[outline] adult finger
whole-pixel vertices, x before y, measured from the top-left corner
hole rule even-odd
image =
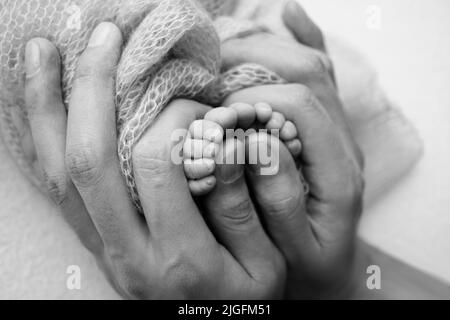
[[[145,242],[146,232],[143,224],[129,197],[119,168],[116,149],[117,143],[116,133],[114,79],[115,70],[121,53],[122,37],[120,30],[114,25],[110,23],[101,23],[94,31],[91,37],[87,48],[80,58],[76,72],[69,107],[67,137],[66,164],[71,177],[81,196],[110,254],[122,254],[126,251],[128,255],[140,248]]]
[[[264,35],[259,35],[243,39],[239,39],[226,42],[223,47],[223,53],[225,64],[237,65],[251,62],[262,65],[278,74],[289,82],[302,84],[311,89],[314,94],[325,108],[339,128],[340,134],[344,137],[343,141],[346,149],[353,154],[353,160],[363,168],[363,157],[351,134],[340,99],[334,85],[332,75],[332,64],[329,58],[325,54],[309,48],[300,46],[296,44],[292,45],[292,41],[288,41],[276,37]],[[282,56],[282,61],[278,58]]]
[[[257,34],[244,38],[235,39],[225,42],[222,46],[223,65],[226,70],[242,64],[251,63],[261,65],[276,73],[288,82],[308,84],[313,81],[321,81],[334,86],[333,82],[332,73],[333,65],[328,56],[324,53],[315,49],[301,45],[294,41],[269,34]],[[280,57],[284,57],[280,61]]]
[[[311,47],[324,52],[326,51],[325,47],[325,43],[323,35],[320,29],[312,20],[307,14],[305,10],[299,5],[297,1],[291,0],[286,5],[283,12],[283,19],[285,24],[288,28],[293,34],[299,42],[309,47]]]
[[[32,40],[27,44],[25,57],[26,71],[25,96],[29,122],[38,158],[49,194],[52,199],[60,208],[65,219],[74,230],[85,246],[94,253],[101,252],[103,247],[102,241],[89,215],[84,207],[83,202],[66,171],[64,158],[65,152],[66,126],[66,111],[62,101],[60,70],[60,57],[55,47],[48,40],[36,38]]]
[[[257,204],[266,227],[272,238],[289,262],[295,261],[300,254],[317,246],[309,224],[309,219],[306,213],[304,188],[295,161],[286,147],[278,138],[263,132],[248,135],[246,150],[248,159],[258,150],[269,150],[271,155],[278,154],[278,170],[272,174],[264,174],[265,163],[259,159],[246,167],[246,176],[253,198]],[[279,152],[273,152],[276,147]]]
[[[321,60],[330,75],[334,85],[336,86],[336,79],[333,65],[331,60],[327,58],[326,53],[327,52],[323,34],[321,30],[311,19],[300,5],[300,4],[293,0],[291,0],[286,5],[283,12],[283,20],[286,26],[291,32],[299,43],[300,43],[307,47],[313,48],[322,53],[316,55],[321,58]]]
[[[265,281],[271,280],[262,278],[269,273],[266,271],[279,270],[282,266],[282,259],[266,233],[263,227],[253,204],[247,185],[244,172],[245,150],[245,141],[229,137],[225,141],[217,158],[218,162],[215,173],[216,181],[216,186],[203,200],[207,219],[214,233],[219,240],[254,279]],[[279,165],[274,161],[273,166]]]
[[[187,129],[192,121],[199,119],[210,109],[206,106],[189,100],[175,100],[166,107],[159,116],[157,121],[147,130],[133,148],[133,167],[136,184],[150,233],[150,242],[161,249],[176,250],[190,246],[200,248],[216,240],[209,231],[190,193],[182,164],[182,147],[187,133]]]

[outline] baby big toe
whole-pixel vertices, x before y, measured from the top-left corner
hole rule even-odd
[[[249,104],[243,103],[235,103],[229,106],[229,108],[231,108],[235,110],[237,114],[238,118],[238,122],[237,126],[242,129],[248,129],[256,120],[256,111],[255,107]]]

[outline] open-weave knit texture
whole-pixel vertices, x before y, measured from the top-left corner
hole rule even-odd
[[[1,0],[0,5],[0,98],[1,126],[5,142],[21,168],[34,181],[38,181],[20,142],[21,135],[27,126],[24,98],[24,52],[27,41],[35,37],[44,37],[53,42],[59,50],[62,61],[62,83],[65,106],[67,107],[78,59],[86,47],[92,31],[102,21],[112,21],[122,30],[125,44],[116,75],[116,94],[118,141],[118,154],[122,171],[134,203],[141,208],[133,174],[132,149],[141,136],[171,99],[180,97],[196,99],[216,107],[230,93],[246,87],[285,82],[279,76],[259,65],[249,64],[238,66],[228,70],[221,70],[220,44],[227,39],[262,30],[250,21],[236,21],[230,16],[238,5],[238,0]],[[17,122],[22,122],[25,126],[18,126]]]

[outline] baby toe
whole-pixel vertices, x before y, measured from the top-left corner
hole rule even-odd
[[[220,143],[223,139],[224,131],[222,127],[218,123],[208,120],[197,120],[193,121],[189,128],[189,132],[191,136],[195,139],[202,139],[207,140],[211,142]]]
[[[268,121],[266,125],[266,129],[273,131],[276,130],[280,131],[283,127],[286,121],[286,120],[283,114],[279,112],[273,112],[271,117],[269,121]]]
[[[257,121],[263,124],[267,123],[270,119],[271,119],[273,111],[271,106],[267,103],[261,102],[256,104],[255,105],[256,115]]]
[[[215,169],[215,160],[206,158],[202,158],[200,159],[186,159],[184,162],[184,168],[185,174],[188,179],[201,179],[213,174]]]
[[[216,178],[213,176],[208,176],[208,177],[198,180],[189,180],[188,182],[190,191],[193,196],[203,196],[207,194],[212,191],[216,184]]]
[[[249,104],[243,103],[235,103],[231,105],[228,107],[234,109],[237,113],[238,118],[238,122],[237,126],[240,128],[245,129],[249,128],[256,120],[256,111],[255,107]]]
[[[234,109],[230,108],[223,107],[219,107],[213,109],[206,114],[204,118],[206,120],[211,121],[216,123],[224,129],[234,129],[237,125],[238,119],[238,115],[236,111]]]
[[[284,141],[289,141],[294,139],[298,137],[298,133],[296,128],[293,122],[289,121],[286,121],[283,126],[280,132],[280,138]]]
[[[302,149],[302,145],[299,139],[295,139],[285,142],[285,144],[288,149],[294,158],[296,158],[300,156]]]

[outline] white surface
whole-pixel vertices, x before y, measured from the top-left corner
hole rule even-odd
[[[360,235],[369,242],[416,267],[450,283],[450,67],[450,0],[398,0],[394,1],[384,0],[305,0],[300,2],[326,33],[333,33],[346,40],[366,54],[379,73],[380,81],[391,99],[402,108],[405,114],[417,127],[425,145],[425,152],[424,156],[412,173],[393,188],[373,206],[367,209],[362,220]],[[380,30],[367,28],[368,8],[374,5],[379,6],[381,15]]]

